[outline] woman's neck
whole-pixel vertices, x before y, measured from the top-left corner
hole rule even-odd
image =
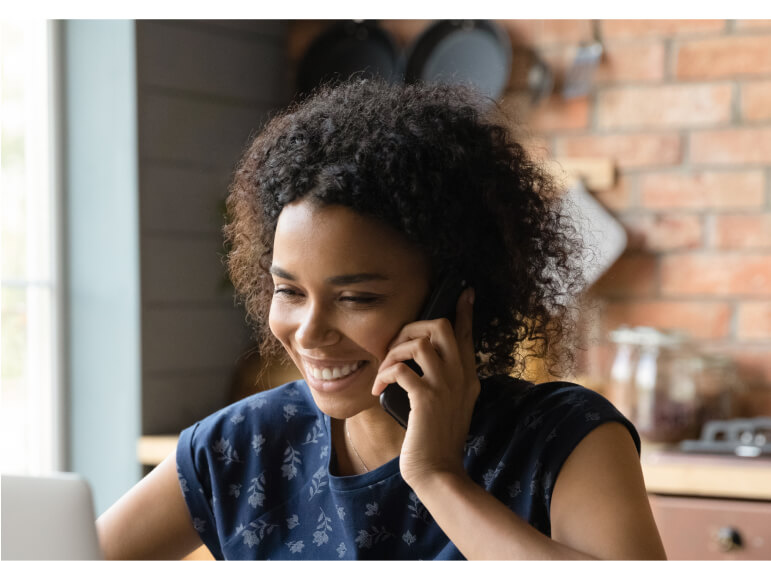
[[[338,475],[351,475],[369,472],[392,460],[400,454],[405,434],[405,430],[380,408],[376,407],[362,412],[350,418],[343,420],[331,419],[332,435],[332,442],[337,458]]]

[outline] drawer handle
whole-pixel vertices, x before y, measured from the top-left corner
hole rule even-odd
[[[729,527],[723,527],[718,530],[716,538],[720,549],[724,552],[734,551],[742,548],[743,545],[741,535],[735,528]]]

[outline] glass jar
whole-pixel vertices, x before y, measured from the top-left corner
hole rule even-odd
[[[631,418],[642,437],[651,442],[676,442],[683,439],[697,437],[701,422],[700,407],[700,397],[697,384],[701,367],[699,356],[690,348],[684,335],[677,332],[665,332],[650,328],[636,328],[638,337],[639,353],[635,371],[635,389],[634,412]]]
[[[609,339],[615,344],[615,353],[611,367],[607,391],[607,397],[622,414],[631,420],[634,416],[635,394],[635,383],[634,379],[635,365],[637,359],[638,337],[634,329],[623,326],[609,333]]]
[[[698,389],[701,405],[701,424],[711,420],[731,419],[739,414],[736,397],[738,393],[739,382],[736,370],[735,364],[731,358],[725,355],[713,354],[705,354],[701,356],[702,367],[698,382]]]

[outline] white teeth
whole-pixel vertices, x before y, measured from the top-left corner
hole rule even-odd
[[[305,370],[316,379],[325,380],[335,380],[347,376],[356,370],[361,366],[362,362],[356,362],[340,367],[333,367],[317,368],[305,362]]]

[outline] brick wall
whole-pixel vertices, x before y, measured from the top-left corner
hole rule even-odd
[[[592,96],[568,101],[555,94],[536,107],[526,106],[515,86],[521,77],[513,73],[510,87],[502,100],[539,154],[552,157],[610,157],[618,170],[615,188],[596,195],[626,226],[631,241],[626,252],[594,288],[598,334],[624,323],[684,329],[709,349],[734,356],[747,385],[746,414],[771,414],[771,20],[740,21],[726,20],[616,20],[598,22],[605,50]],[[502,20],[516,48],[531,47],[549,64],[559,79],[572,62],[578,43],[592,39],[592,23],[587,20]],[[325,22],[294,22],[289,31],[290,60],[296,62]],[[402,46],[407,45],[429,21],[381,21]]]

